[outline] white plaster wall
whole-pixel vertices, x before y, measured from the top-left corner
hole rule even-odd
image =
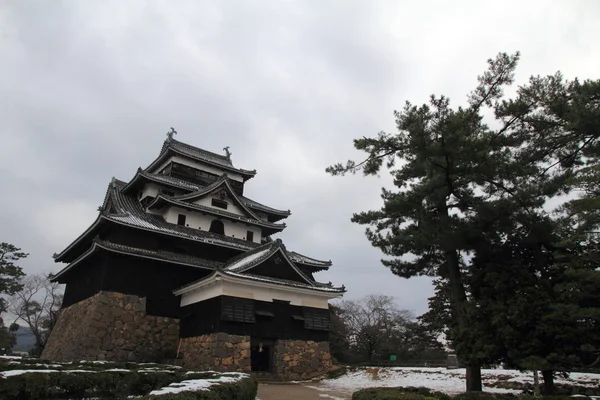
[[[227,199],[228,206],[226,210],[227,211],[240,216],[246,216],[246,215],[242,208],[229,199]],[[207,196],[196,201],[193,203],[200,205],[206,206],[217,209],[224,210],[221,208],[212,206],[212,200],[213,196]],[[213,198],[219,199],[218,195]]]
[[[161,186],[160,185],[153,183],[146,183],[142,189],[142,193],[139,199],[143,199],[144,197],[149,196],[154,198],[155,197],[159,194],[160,190],[162,189],[173,192],[176,195],[182,194],[182,192],[176,189],[170,188],[171,187]]]
[[[152,171],[152,172],[156,173],[163,169],[168,164],[173,161],[194,168],[220,176],[224,173],[231,179],[236,181],[243,182],[243,178],[240,174],[228,171],[209,165],[202,163],[192,161],[184,158],[180,156],[172,156],[165,161]]]
[[[292,289],[288,290],[273,288],[258,287],[240,283],[223,281],[222,280],[182,295],[181,302],[181,307],[223,295],[269,302],[275,300],[290,301],[290,305],[327,309],[328,307],[328,298],[340,297],[339,295],[331,293],[323,293],[323,295],[296,292]]]
[[[159,192],[160,188],[157,184],[152,183],[149,183],[145,184],[142,190],[142,193],[139,199],[143,199],[143,198],[148,196],[153,198],[157,196]]]
[[[198,213],[192,212],[176,206],[173,206],[166,209],[163,216],[167,222],[177,224],[179,214],[183,214],[186,215],[186,225],[192,228],[200,229],[206,231],[210,229],[211,222],[216,218]],[[254,233],[253,242],[257,243],[261,243],[261,232],[260,228],[239,222],[235,223],[226,219],[222,219],[226,236],[233,237],[245,240],[248,229]]]

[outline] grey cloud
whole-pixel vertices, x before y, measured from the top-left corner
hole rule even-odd
[[[402,306],[421,314],[432,289],[428,278],[406,280],[395,277],[379,263],[381,254],[364,239],[364,228],[350,223],[351,213],[380,207],[380,187],[392,185],[386,173],[381,179],[356,176],[336,178],[324,174],[326,165],[362,156],[352,148],[352,138],[394,130],[393,109],[401,108],[404,101],[423,102],[431,92],[449,94],[455,103],[461,103],[485,65],[485,60],[499,51],[523,50],[523,59],[517,78],[522,82],[528,75],[563,70],[567,76],[590,77],[600,69],[600,57],[590,54],[599,35],[599,6],[592,2],[511,1],[496,3],[469,1],[453,3],[430,1],[417,4],[392,1],[269,2],[165,1],[128,2],[116,1],[40,1],[10,0],[0,5],[0,122],[0,178],[3,190],[0,199],[0,240],[12,242],[32,254],[24,264],[28,272],[58,270],[49,257],[71,241],[93,221],[111,176],[128,181],[138,166],[144,167],[157,155],[168,127],[175,126],[179,139],[217,152],[230,144],[236,166],[258,170],[258,176],[247,183],[247,194],[259,201],[294,212],[281,236],[290,249],[334,261],[334,268],[319,275],[319,279],[347,284],[350,299],[374,292],[395,295]]]

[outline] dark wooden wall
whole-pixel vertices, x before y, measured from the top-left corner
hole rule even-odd
[[[253,304],[255,315],[255,322],[240,322],[224,320],[222,316],[223,303],[225,299],[236,299],[226,296],[221,296],[183,307],[181,316],[180,337],[192,337],[215,332],[223,332],[238,335],[245,335],[267,339],[284,339],[326,341],[330,338],[328,330],[314,329],[305,329],[305,321],[301,319],[294,319],[293,315],[302,317],[308,312],[317,313],[329,321],[329,310],[296,306],[291,305],[285,302],[267,302],[251,300],[246,300]],[[265,312],[273,314],[273,316],[263,316],[258,313]]]
[[[85,268],[79,268],[80,264],[67,273],[66,280],[67,284],[65,290],[62,307],[66,307],[92,296],[101,290],[103,280],[105,272],[104,258],[100,254],[96,254],[86,260],[83,266]]]
[[[146,308],[147,314],[166,317],[180,318],[180,298],[172,294],[173,290],[204,277],[213,272],[209,270],[179,265],[102,251],[78,265],[68,276],[63,308],[92,296],[102,290],[147,297]]]

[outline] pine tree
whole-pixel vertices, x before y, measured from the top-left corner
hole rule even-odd
[[[398,191],[382,190],[383,206],[381,210],[358,213],[353,216],[352,222],[372,226],[366,229],[367,238],[386,255],[392,257],[381,261],[395,274],[405,278],[422,275],[437,276],[447,282],[453,323],[450,330],[452,341],[459,344],[458,357],[467,364],[467,391],[481,390],[480,365],[486,361],[487,355],[484,348],[475,348],[470,331],[474,321],[468,320],[469,305],[464,273],[464,258],[473,249],[473,245],[479,235],[478,228],[471,223],[472,216],[481,214],[492,220],[502,214],[502,207],[515,207],[515,201],[502,201],[508,197],[514,197],[518,187],[528,188],[527,181],[537,166],[520,165],[515,171],[512,149],[521,143],[508,133],[518,118],[499,118],[501,128],[494,130],[484,124],[482,114],[484,108],[500,109],[503,96],[502,88],[513,82],[513,74],[519,57],[518,53],[514,55],[499,54],[495,60],[489,60],[489,68],[479,79],[479,84],[469,97],[469,107],[452,109],[447,98],[432,96],[429,104],[416,107],[407,102],[402,112],[395,112],[398,134],[379,133],[379,137],[356,139],[353,145],[369,155],[361,164],[349,160],[346,165],[338,164],[328,168],[327,172],[336,175],[361,171],[366,175],[376,174],[384,165],[391,170]],[[540,201],[537,197],[521,196],[518,203],[519,208],[536,206]]]
[[[24,274],[21,268],[14,263],[24,258],[29,254],[20,251],[20,249],[3,241],[0,245],[0,348],[9,349],[13,347],[15,343],[15,337],[3,323],[1,316],[6,310],[6,301],[3,295],[12,295],[18,292],[23,287],[20,283],[20,279]]]

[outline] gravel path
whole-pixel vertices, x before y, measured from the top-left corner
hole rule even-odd
[[[328,388],[324,387],[318,383],[301,383],[297,384],[259,384],[257,400],[351,400],[351,394],[335,392]]]

